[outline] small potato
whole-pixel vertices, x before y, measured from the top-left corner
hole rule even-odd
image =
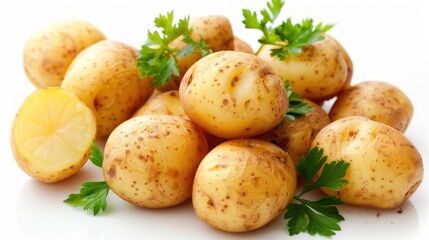
[[[372,120],[384,123],[404,133],[413,115],[413,105],[409,99],[399,88],[387,83],[375,81],[369,81],[360,83],[345,90],[339,95],[331,109],[329,115],[332,121],[349,116],[362,116]]]
[[[191,36],[193,40],[199,42],[201,38],[205,41],[210,49],[214,52],[228,50],[234,50],[234,37],[231,25],[227,17],[216,15],[210,15],[197,18],[190,19],[189,26],[192,30]],[[199,53],[195,53],[188,56],[177,58],[177,62],[180,70],[180,76],[173,76],[174,83],[172,82],[161,88],[162,91],[167,91],[177,89],[186,71],[197,61],[202,57]],[[187,44],[182,41],[183,37],[179,37],[170,44],[170,47],[174,48],[183,49]]]
[[[208,151],[206,141],[201,130],[188,120],[177,116],[157,115],[149,116],[136,117],[126,121],[117,127],[109,137],[106,143],[102,168],[104,177],[110,188],[120,197],[129,202],[142,207],[153,208],[163,208],[178,205],[191,197],[193,180],[197,167]]]
[[[304,47],[301,54],[297,55],[290,55],[283,61],[276,57],[271,56],[271,50],[276,46],[270,45],[265,45],[257,55],[258,56],[272,66],[274,70],[284,81],[289,80],[293,91],[305,98],[317,102],[329,99],[337,95],[344,86],[348,80],[349,75],[347,63],[336,42],[330,37],[326,37],[324,40],[313,43]]]
[[[71,64],[63,80],[61,87],[69,90],[74,93],[93,110],[97,120],[97,137],[103,137],[108,136],[115,127],[132,116],[139,107],[143,105],[153,92],[154,88],[148,79],[140,79],[136,65],[137,50],[134,48],[122,43],[108,40],[104,40],[92,45],[81,52]]]
[[[208,55],[193,65],[188,71],[184,77],[179,90],[182,104],[186,113],[191,120],[210,134],[226,139],[257,136],[270,130],[280,123],[288,109],[288,98],[281,79],[274,73],[271,67],[255,55],[232,51],[223,51]]]
[[[91,45],[106,38],[102,32],[94,26],[86,21],[73,19],[56,22],[31,36],[26,42],[23,53],[23,59],[25,72],[32,83],[38,88],[47,87],[59,87],[70,64],[73,60],[82,50]]]
[[[279,216],[294,196],[296,188],[296,171],[292,160],[287,153],[275,145],[262,140],[248,139],[237,139],[224,142],[208,153],[199,166],[194,181],[192,199],[195,212],[200,219],[213,227],[230,232],[239,232],[250,231],[262,227]]]
[[[234,39],[234,51],[245,52],[245,53],[254,54],[254,52],[252,48],[248,43],[241,39],[235,36]]]
[[[12,127],[11,136],[11,143],[14,156],[17,163],[25,173],[39,181],[49,183],[58,182],[71,176],[80,170],[83,165],[87,162],[91,145],[95,138],[96,130],[96,123],[95,118],[91,110],[72,93],[60,88],[46,88],[35,91],[26,98],[15,117]]]
[[[173,91],[164,92],[158,95],[143,105],[133,116],[147,115],[160,114],[187,117],[184,111],[180,101],[179,94],[178,90],[171,90]]]
[[[416,190],[422,181],[423,175],[423,162],[420,154],[413,144],[402,133],[387,125],[359,116],[343,118],[333,122],[321,130],[317,135],[312,143],[312,147],[316,146],[322,148],[328,157],[327,163],[332,161],[341,159],[351,164],[344,178],[350,182],[338,191],[323,188],[322,190],[329,195],[334,195],[338,197],[346,203],[362,206],[374,207],[383,209],[394,208],[398,206],[409,198]]]
[[[260,136],[258,138],[272,142],[287,152],[297,166],[300,157],[305,155],[310,149],[311,143],[318,132],[324,127],[330,123],[330,120],[327,113],[318,105],[308,100],[307,101],[310,105],[314,107],[314,110],[310,112],[304,117],[297,118],[293,121],[285,119],[282,122],[279,126]]]

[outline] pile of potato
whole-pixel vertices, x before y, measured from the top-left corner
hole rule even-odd
[[[323,189],[327,194],[339,196],[345,203],[382,208],[394,208],[409,198],[418,187],[423,177],[422,159],[417,149],[403,134],[411,118],[413,110],[411,102],[401,90],[387,83],[373,81],[352,85],[353,64],[345,49],[331,36],[305,47],[300,55],[292,56],[283,61],[269,55],[271,46],[265,46],[255,55],[248,44],[234,36],[228,19],[221,16],[208,16],[191,20],[194,41],[201,36],[215,52],[203,58],[195,54],[177,59],[182,73],[164,88],[155,90],[149,79],[141,79],[136,68],[137,49],[123,43],[107,40],[99,30],[87,22],[75,20],[56,23],[30,38],[24,49],[24,67],[29,78],[39,89],[24,101],[12,128],[12,145],[17,162],[27,174],[43,182],[53,182],[61,180],[76,172],[86,160],[92,139],[107,137],[104,153],[103,175],[108,185],[118,196],[131,203],[147,208],[162,208],[174,206],[192,198],[195,213],[205,222],[221,230],[235,232],[249,231],[263,226],[279,216],[294,196],[297,183],[296,165],[312,146],[323,148],[330,161],[342,159],[351,164],[345,177],[350,183],[338,191]],[[289,106],[284,83],[290,81],[293,91],[307,99],[315,109],[304,117],[291,121],[284,118]],[[336,97],[336,101],[328,114],[321,106],[323,101]],[[173,43],[177,47],[185,47],[179,39]]]

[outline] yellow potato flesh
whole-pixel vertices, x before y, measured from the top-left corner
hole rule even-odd
[[[30,95],[24,102],[15,119],[12,129],[12,146],[17,162],[24,171],[31,176],[41,181],[49,182],[53,182],[61,180],[75,173],[86,161],[87,153],[95,136],[95,119],[90,109],[85,106],[76,96],[65,90],[58,88],[51,88],[39,90]]]

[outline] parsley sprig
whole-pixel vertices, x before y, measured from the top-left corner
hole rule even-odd
[[[258,41],[262,44],[268,44],[276,46],[271,51],[271,56],[277,56],[280,60],[285,60],[289,54],[297,55],[301,53],[303,47],[310,44],[325,39],[321,34],[326,32],[331,29],[334,25],[323,25],[321,22],[314,26],[314,23],[312,19],[305,19],[300,23],[293,24],[291,18],[289,18],[274,28],[274,23],[281,11],[284,5],[284,0],[272,0],[271,2],[267,2],[267,9],[260,10],[261,20],[259,20],[258,14],[247,9],[243,9],[242,13],[244,17],[243,23],[247,29],[256,29],[261,31],[263,35]]]
[[[192,30],[189,26],[189,17],[182,18],[175,25],[173,10],[164,15],[160,14],[154,21],[156,27],[162,30],[160,31],[148,31],[147,40],[139,52],[137,59],[137,67],[141,77],[148,77],[152,79],[152,83],[158,88],[171,81],[173,76],[180,76],[180,69],[177,62],[177,58],[191,55],[193,53],[200,53],[202,57],[212,53],[208,46],[201,38],[198,42],[193,40],[191,37]],[[188,45],[182,49],[174,48],[170,47],[170,43],[181,36],[183,37],[182,41]]]
[[[319,234],[325,236],[330,236],[335,235],[335,231],[338,231],[342,228],[337,224],[345,218],[339,213],[335,205],[341,205],[344,203],[335,196],[326,196],[319,200],[313,201],[303,199],[302,196],[306,193],[317,188],[324,187],[337,191],[343,186],[349,183],[347,180],[343,179],[350,164],[342,160],[338,161],[333,161],[326,165],[327,156],[323,156],[323,149],[315,147],[309,151],[305,157],[301,157],[296,169],[304,179],[305,183],[301,193],[294,197],[294,202],[288,204],[284,218],[289,219],[288,226],[289,234],[295,235],[301,232],[307,232],[311,235]],[[322,170],[317,180],[313,180],[321,168]]]
[[[82,207],[86,211],[92,211],[94,216],[106,210],[107,206],[107,202],[106,199],[110,189],[105,181],[98,182],[86,182],[81,184],[81,188],[79,193],[75,194],[70,194],[66,200],[63,202],[74,207]],[[101,151],[95,142],[92,143],[91,150],[90,159],[93,164],[99,167],[102,167],[103,155]]]
[[[291,83],[287,80],[285,84],[286,91],[288,96],[289,104],[288,112],[286,113],[285,118],[288,120],[293,121],[297,118],[301,117],[305,117],[308,113],[314,110],[314,107],[312,106],[303,98],[298,94],[292,91],[290,84]]]

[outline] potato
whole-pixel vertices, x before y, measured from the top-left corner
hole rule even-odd
[[[272,45],[264,45],[257,55],[273,67],[274,70],[284,81],[289,80],[293,91],[306,98],[316,102],[329,99],[337,95],[344,86],[348,80],[349,73],[347,63],[336,42],[330,36],[324,39],[304,47],[301,54],[297,55],[290,55],[283,61],[276,57],[271,56],[271,49],[276,47]]]
[[[214,52],[226,50],[234,50],[234,37],[231,25],[227,17],[216,15],[210,15],[197,18],[190,19],[189,26],[192,30],[191,36],[193,40],[199,42],[201,38],[206,42],[210,49]],[[180,70],[180,76],[173,76],[174,84],[172,81],[160,89],[163,91],[169,91],[178,88],[183,77],[187,70],[197,61],[202,57],[199,53],[195,53],[188,56],[177,58],[177,62]],[[170,44],[170,47],[181,49],[185,48],[188,45],[182,41],[183,37],[179,37]]]
[[[316,136],[311,147],[317,146],[324,149],[324,154],[328,156],[327,164],[332,161],[341,159],[351,164],[344,178],[350,183],[335,191],[323,188],[322,190],[329,195],[334,195],[338,197],[346,203],[358,205],[385,209],[390,208],[395,208],[408,199],[416,190],[422,181],[423,175],[423,165],[421,155],[412,143],[402,133],[387,125],[359,116],[353,116],[340,119],[331,123],[320,131]]]
[[[329,113],[330,118],[334,121],[335,120],[349,116],[361,116],[366,117],[372,120],[384,123],[404,133],[413,115],[413,105],[409,99],[399,88],[387,83],[376,81],[366,81],[358,84],[347,89],[340,94],[333,105]]]
[[[56,22],[34,34],[29,38],[25,44],[23,54],[23,59],[25,72],[30,81],[38,88],[47,87],[59,87],[70,64],[75,57],[85,48],[97,42],[105,39],[104,33],[88,22],[76,19],[70,19]]]
[[[281,80],[269,65],[254,55],[250,54],[232,51],[223,51],[208,55],[193,65],[185,75],[179,89],[181,102],[187,115],[191,120],[210,134],[227,139],[243,137],[250,137],[259,135],[270,130],[280,123],[288,109],[288,100],[285,89]]]
[[[252,48],[248,43],[241,39],[235,36],[234,39],[234,51],[245,52],[245,53],[254,54],[254,52]]]
[[[230,232],[241,232],[253,230],[262,227],[280,215],[294,196],[296,187],[296,172],[293,162],[286,152],[273,144],[262,140],[248,139],[238,139],[227,141],[221,144],[208,153],[199,166],[194,181],[192,199],[195,212],[200,219],[213,227]]]
[[[171,90],[173,91],[164,92],[155,97],[143,105],[133,116],[147,115],[160,114],[187,117],[181,104],[178,90]]]
[[[103,175],[109,187],[120,197],[129,202],[142,207],[153,208],[161,208],[173,206],[182,203],[191,197],[193,180],[197,167],[208,151],[206,141],[201,130],[188,120],[177,116],[157,115],[149,116],[136,117],[126,121],[117,127],[111,134],[106,142],[103,165]]]
[[[61,87],[69,90],[74,93],[93,110],[97,120],[97,136],[102,137],[108,136],[114,128],[124,121],[130,118],[139,107],[142,106],[151,95],[154,88],[148,79],[141,79],[136,68],[136,62],[137,50],[134,48],[122,43],[108,40],[104,40],[93,45],[81,52],[71,64],[66,74]]]
[[[310,149],[311,143],[318,132],[324,127],[330,123],[330,120],[327,113],[318,105],[308,100],[307,101],[310,105],[314,107],[314,110],[309,112],[305,117],[296,118],[293,122],[285,118],[279,126],[262,135],[258,136],[258,138],[272,142],[287,152],[297,166],[300,157],[305,155]]]
[[[77,172],[87,161],[89,154],[89,150],[96,133],[96,125],[95,118],[91,110],[72,93],[63,89],[57,88],[38,89],[25,99],[16,115],[12,126],[11,137],[11,143],[14,156],[17,163],[23,171],[38,181],[50,183],[60,181],[69,177]]]

